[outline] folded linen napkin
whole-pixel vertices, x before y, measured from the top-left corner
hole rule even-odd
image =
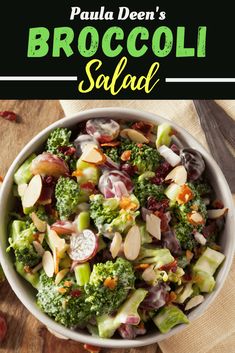
[[[235,351],[235,260],[232,268],[223,288],[213,303],[203,315],[192,323],[180,333],[176,334],[170,338],[159,343],[162,353],[231,353]],[[192,101],[188,100],[106,100],[62,100],[61,104],[64,110],[66,116],[72,115],[80,111],[93,108],[108,107],[124,107],[147,111],[160,115],[176,122],[190,132],[204,147],[208,149],[204,134],[202,130]],[[235,100],[229,101],[217,101],[235,120]]]

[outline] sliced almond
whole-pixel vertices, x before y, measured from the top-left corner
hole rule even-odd
[[[222,208],[224,209],[220,209],[208,210],[207,213],[209,219],[217,219],[223,216],[228,212],[228,208]]]
[[[63,279],[69,271],[69,269],[65,269],[67,268],[60,270],[57,274],[55,278],[55,284],[58,285]]]
[[[85,162],[94,164],[99,165],[103,164],[106,160],[106,157],[104,153],[96,147],[88,145],[84,150],[84,151],[81,157],[80,156],[81,160]]]
[[[187,172],[184,166],[181,165],[176,167],[166,176],[165,180],[171,180],[175,182],[176,184],[181,186],[185,184],[187,180]]]
[[[49,245],[52,251],[55,249],[53,248],[57,248],[58,252],[59,252],[63,251],[67,244],[66,245],[65,239],[59,237],[57,233],[48,226],[48,237]]]
[[[46,230],[47,225],[45,221],[43,221],[39,218],[35,212],[34,211],[31,215],[31,218],[35,226],[39,232],[45,232]]]
[[[140,251],[141,243],[141,238],[140,231],[138,226],[135,225],[131,227],[126,236],[124,243],[124,254],[127,259],[132,261],[136,259],[138,256]]]
[[[152,265],[150,266],[144,270],[143,274],[142,272],[142,277],[144,281],[149,282],[151,282],[155,280],[156,276],[156,274],[154,270],[154,265]]]
[[[39,271],[42,267],[42,262],[39,263],[39,264],[35,266],[32,270],[32,273],[35,273]]]
[[[122,237],[120,233],[119,232],[115,232],[115,233],[110,246],[110,251],[113,258],[115,258],[118,254],[121,248],[122,244]]]
[[[185,310],[189,310],[196,306],[200,304],[204,301],[204,296],[200,295],[198,295],[194,297],[189,300],[185,307]]]
[[[45,236],[45,234],[42,234],[42,233],[38,235],[38,241],[42,244],[44,240]]]
[[[155,215],[153,214],[151,214],[146,216],[146,230],[154,237],[159,240],[161,240],[161,219]]]
[[[59,270],[59,263],[60,259],[59,256],[58,249],[55,247],[53,251],[53,255],[54,267],[54,273],[57,274],[58,274]]]
[[[40,242],[36,241],[33,241],[33,245],[35,249],[39,256],[43,256],[43,255],[45,251]]]
[[[18,193],[20,197],[24,197],[23,196],[26,190],[28,185],[25,183],[18,185]]]
[[[194,235],[195,240],[200,244],[203,245],[205,245],[207,240],[206,239],[203,235],[204,234],[198,233],[200,232],[195,232]]]
[[[53,277],[54,273],[54,263],[53,258],[51,252],[47,251],[45,251],[43,255],[42,261],[42,265],[45,272],[48,277]]]
[[[134,129],[124,129],[120,132],[120,136],[124,138],[128,138],[134,142],[139,143],[149,143],[149,140],[145,135],[138,131]]]
[[[31,180],[26,189],[22,198],[22,202],[23,208],[29,208],[35,205],[35,204],[39,198],[42,190],[42,180],[40,175],[38,174],[31,179]]]

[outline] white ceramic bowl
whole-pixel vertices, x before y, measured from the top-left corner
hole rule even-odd
[[[8,217],[8,213],[11,208],[13,198],[12,194],[13,176],[16,170],[31,153],[39,150],[51,131],[58,127],[66,127],[71,128],[77,123],[91,118],[102,117],[131,120],[147,120],[158,124],[167,121],[167,120],[154,114],[135,110],[116,108],[100,108],[81,112],[71,117],[68,117],[58,121],[48,127],[41,132],[28,143],[13,162],[5,178],[2,186],[0,204],[0,239],[1,243],[0,252],[0,257],[3,268],[7,278],[12,288],[20,300],[33,315],[51,330],[65,337],[78,341],[91,344],[97,346],[119,348],[129,348],[151,344],[167,338],[183,329],[186,325],[179,325],[166,334],[162,334],[156,331],[153,331],[144,336],[140,336],[133,340],[114,339],[104,339],[93,337],[82,331],[75,331],[68,329],[57,323],[41,311],[37,306],[35,300],[35,290],[22,278],[15,271],[11,255],[6,253],[7,241],[8,236],[7,231]],[[212,293],[207,295],[205,301],[199,306],[192,310],[188,317],[190,321],[195,319],[202,315],[218,294],[221,289],[230,269],[234,252],[235,241],[234,232],[233,200],[228,185],[222,172],[210,154],[185,130],[171,121],[170,123],[178,132],[179,138],[185,146],[190,146],[201,152],[206,162],[209,178],[217,193],[218,198],[221,199],[229,210],[226,220],[225,228],[221,237],[221,245],[226,258],[217,274],[216,281],[216,288]]]

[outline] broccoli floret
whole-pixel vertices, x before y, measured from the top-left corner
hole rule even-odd
[[[43,205],[39,205],[35,211],[36,214],[39,219],[48,223],[50,223],[50,217],[49,217],[47,212],[46,211],[44,206]]]
[[[33,245],[34,235],[34,228],[33,224],[28,225],[28,223],[23,221],[16,220],[12,222],[11,229],[11,235],[9,239],[10,245],[8,249],[13,248],[15,254],[16,260],[25,266],[33,267],[39,263],[41,259],[41,257],[36,251]]]
[[[119,149],[116,147],[103,147],[104,153],[114,161],[114,162],[119,163],[120,161],[120,156]]]
[[[158,185],[151,183],[148,179],[144,179],[140,180],[136,179],[134,185],[134,193],[142,206],[145,206],[147,201],[148,197],[152,196],[157,200],[161,200],[165,198],[164,192],[164,188],[162,185]]]
[[[197,197],[202,197],[208,195],[210,195],[212,192],[212,187],[206,182],[199,182],[197,181],[193,183],[188,183],[188,185]]]
[[[57,156],[66,160],[70,159],[70,157],[65,155],[59,151],[59,147],[71,147],[72,145],[70,141],[71,134],[72,132],[66,128],[58,128],[53,131],[52,131],[47,140],[46,146],[45,150],[53,154],[57,155]]]
[[[122,233],[128,229],[135,224],[135,218],[139,215],[139,211],[136,211],[120,209],[118,199],[114,198],[105,199],[102,195],[90,195],[90,215],[94,222],[100,233],[111,233],[117,231]]]
[[[55,189],[56,207],[56,208],[59,213],[60,219],[64,220],[68,219],[71,215],[75,213],[80,200],[80,190],[79,186],[75,180],[65,177],[60,177],[57,182]]]
[[[198,243],[196,241],[193,235],[193,229],[194,229],[193,225],[192,225],[188,223],[179,223],[173,227],[176,235],[176,237],[179,242],[182,249],[187,250],[191,250],[195,247],[196,247]]]
[[[85,294],[83,288],[79,287],[76,283],[74,277],[68,276],[61,281],[58,285],[56,285],[53,278],[48,278],[44,271],[40,275],[38,288],[37,299],[37,303],[41,309],[51,317],[55,319],[55,321],[67,327],[73,328],[75,327],[84,325],[91,316],[90,311],[90,304],[85,302]]]
[[[145,144],[139,144],[132,142],[128,140],[124,140],[120,146],[120,154],[125,151],[131,151],[129,163],[130,162],[131,165],[138,167],[138,173],[141,174],[147,171],[155,171],[156,169],[159,165],[162,159],[162,158],[157,149]]]
[[[85,291],[87,295],[86,302],[91,304],[91,312],[97,315],[101,315],[105,314],[110,313],[117,309],[120,305],[126,298],[129,292],[129,290],[134,288],[135,277],[134,272],[132,266],[130,262],[122,258],[118,258],[115,262],[109,261],[105,263],[99,263],[94,266],[90,278],[89,283],[85,285]],[[114,285],[110,286],[105,282],[109,280],[112,281]]]
[[[118,215],[119,213],[118,205],[118,201],[119,200],[110,198],[106,204],[104,197],[101,194],[97,195],[92,195],[90,198],[90,216],[94,221],[98,229],[99,225],[108,224],[112,222]]]

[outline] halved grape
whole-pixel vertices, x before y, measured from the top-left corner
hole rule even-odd
[[[122,182],[124,184],[127,191],[130,194],[133,189],[133,185],[131,180],[128,174],[117,170],[112,170],[114,171],[107,172],[102,175],[99,181],[99,183],[98,187],[102,194],[104,194],[106,198],[110,197],[114,197],[116,194],[115,187],[116,183]]]
[[[76,234],[78,233],[72,234],[70,244],[69,255],[71,259],[76,261],[78,263],[82,263],[87,261],[93,257],[96,253],[98,249],[98,238],[91,230],[87,229],[84,229],[82,233]]]
[[[185,148],[180,151],[181,162],[187,171],[188,179],[190,181],[194,181],[200,178],[203,173],[205,169],[205,163],[203,158],[201,154],[197,151],[192,148]]]
[[[103,118],[99,118],[95,119],[91,119],[87,121],[86,125],[86,129],[87,133],[95,138],[101,143],[109,142],[113,140],[119,135],[120,129],[120,125],[115,121],[111,119]]]
[[[74,146],[76,147],[76,154],[78,157],[83,153],[85,148],[87,145],[91,145],[95,146],[99,148],[99,144],[97,140],[92,136],[88,134],[82,134],[77,137],[74,142]]]

